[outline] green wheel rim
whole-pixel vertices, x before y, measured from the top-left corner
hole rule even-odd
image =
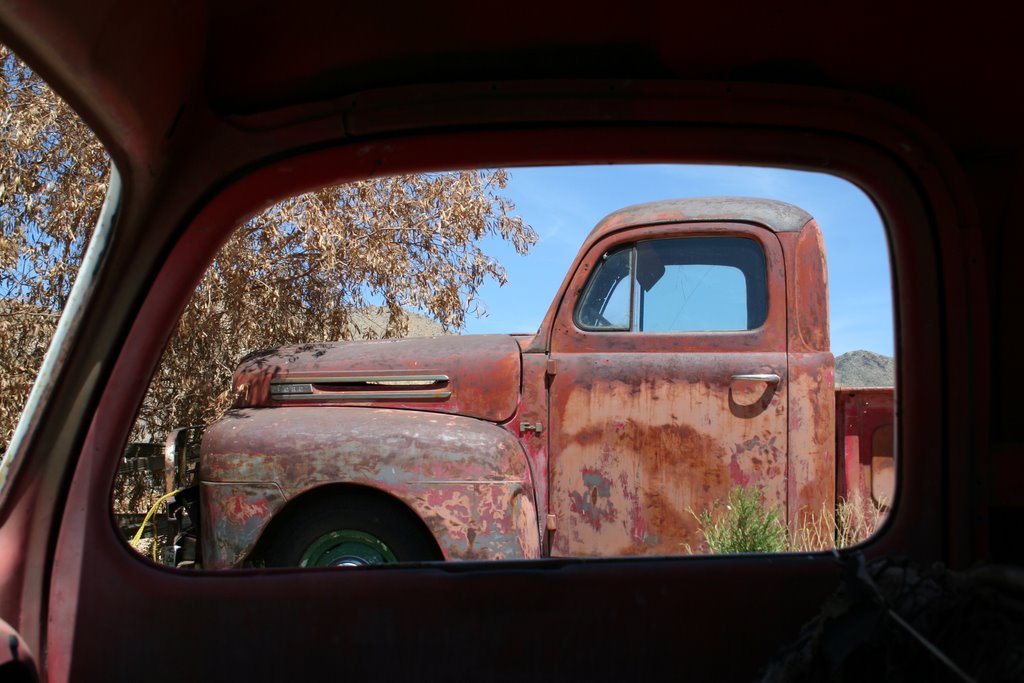
[[[384,542],[371,534],[357,530],[337,530],[321,536],[312,543],[301,556],[298,566],[307,567],[320,567],[327,566],[350,567],[398,562],[397,558]]]

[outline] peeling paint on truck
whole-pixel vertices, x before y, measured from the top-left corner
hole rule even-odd
[[[715,198],[659,202],[627,208],[606,217],[587,238],[536,335],[461,337],[319,344],[282,348],[249,356],[236,373],[237,406],[208,430],[203,441],[201,470],[206,566],[229,567],[244,560],[274,517],[313,491],[339,484],[375,489],[421,518],[447,560],[674,554],[702,549],[695,513],[726,497],[733,486],[757,487],[767,505],[780,508],[792,531],[836,499],[834,362],[829,347],[826,263],[820,231],[812,218],[797,207],[766,200]],[[753,270],[746,272],[748,328],[643,332],[633,317],[643,310],[643,296],[664,276],[668,239],[688,265],[686,250],[740,244]],[[576,307],[609,253],[636,248],[630,279],[629,325],[615,327],[597,313],[594,325],[581,325]],[[874,465],[879,481],[893,468],[883,456]]]

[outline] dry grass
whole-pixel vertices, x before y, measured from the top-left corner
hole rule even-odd
[[[776,508],[766,509],[757,490],[738,488],[731,492],[727,502],[715,501],[710,510],[704,510],[699,514],[689,511],[697,519],[705,541],[701,546],[714,553],[763,552],[812,552],[853,546],[871,537],[883,523],[888,513],[888,505],[856,496],[846,500],[840,500],[832,512],[824,503],[818,512],[804,514],[799,529],[794,533],[787,533]],[[692,553],[697,551],[687,546],[687,551]]]
[[[817,513],[805,515],[800,529],[790,537],[789,550],[799,552],[816,551],[849,547],[864,541],[874,534],[883,523],[888,513],[888,506],[885,501],[878,503],[871,499],[865,501],[861,496],[856,495],[851,498],[838,500],[834,513],[830,512],[825,504]]]

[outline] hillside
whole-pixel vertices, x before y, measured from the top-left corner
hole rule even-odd
[[[847,352],[836,358],[836,387],[889,387],[894,386],[895,376],[895,363],[892,357],[863,350]]]

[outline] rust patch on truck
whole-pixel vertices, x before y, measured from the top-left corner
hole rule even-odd
[[[582,490],[570,492],[570,510],[581,518],[595,530],[600,530],[602,523],[615,523],[618,514],[614,503],[611,499],[612,480],[599,469],[585,467],[581,469]]]
[[[258,483],[225,483],[203,482],[201,486],[201,497],[204,502],[202,521],[204,539],[217,539],[217,542],[204,545],[203,552],[204,566],[211,569],[223,569],[238,565],[247,555],[270,521],[271,517],[283,508],[286,499],[280,488],[274,484]]]
[[[478,559],[531,559],[539,556],[539,534],[536,521],[536,512],[527,490],[521,486],[501,486],[474,484],[439,487],[413,487],[408,491],[411,505],[433,531],[446,558],[467,560]]]
[[[266,518],[269,514],[269,507],[266,498],[252,499],[244,493],[239,493],[225,499],[222,505],[223,516],[226,522],[233,525],[243,525],[253,519]]]
[[[717,499],[725,500],[731,487],[742,482],[763,488],[768,501],[783,504],[784,436],[762,431],[745,435],[741,429],[728,449],[700,425],[711,425],[720,414],[729,415],[725,390],[705,385],[695,387],[683,382],[645,381],[634,384],[616,380],[591,387],[576,383],[566,397],[565,404],[557,407],[560,414],[584,419],[585,425],[573,432],[566,424],[558,425],[557,456],[553,465],[551,491],[552,506],[559,519],[553,550],[558,555],[676,554],[700,547],[702,542],[693,514]],[[678,415],[686,415],[690,422],[681,422]]]
[[[790,354],[790,450],[788,484],[790,503],[787,520],[790,532],[794,534],[805,525],[805,521],[816,518],[823,521],[822,511],[835,510],[835,420],[834,361],[830,352]],[[815,537],[828,538],[828,532],[822,526]]]
[[[467,417],[424,412],[348,407],[294,407],[283,409],[248,409],[232,411],[206,432],[200,474],[205,487],[204,511],[213,521],[204,538],[204,557],[217,558],[218,567],[233,566],[250,552],[265,524],[259,499],[240,499],[231,487],[273,488],[281,492],[281,505],[267,507],[272,515],[283,505],[320,486],[342,483],[371,487],[396,497],[425,521],[447,559],[491,559],[534,558],[540,555],[539,532],[532,479],[523,449],[514,436],[501,427]]]
[[[726,499],[734,486],[755,487],[767,506],[780,508],[793,532],[807,516],[831,508],[835,501],[834,362],[828,348],[827,280],[821,235],[816,223],[800,209],[774,201],[707,197],[626,208],[603,221],[584,244],[537,334],[324,344],[282,348],[247,358],[235,378],[246,389],[238,407],[211,429],[203,452],[202,481],[279,485],[289,501],[316,487],[339,483],[373,487],[396,497],[426,522],[448,559],[680,553],[703,548],[695,515]],[[644,332],[642,323],[616,330],[579,325],[573,310],[590,276],[609,251],[676,237],[701,237],[705,243],[718,237],[743,238],[745,255],[756,242],[764,259],[763,284],[747,302],[748,326],[735,322],[736,329]],[[868,487],[876,496],[890,488],[891,455],[874,446],[869,459],[844,461],[852,488]],[[239,526],[264,516],[256,502],[222,501],[221,518]]]
[[[836,447],[842,457],[838,465],[837,496],[847,500],[859,500],[866,504],[870,501],[877,507],[884,508],[892,503],[895,487],[894,428],[894,388],[845,388],[836,392],[836,418],[837,422]]]
[[[233,385],[238,395],[235,407],[278,406],[358,406],[400,408],[463,415],[494,422],[506,421],[516,409],[519,399],[520,351],[515,339],[504,334],[318,343],[284,347],[252,354],[244,360],[234,374]],[[283,389],[286,384],[290,391],[274,393],[274,389]]]
[[[522,356],[521,403],[510,421],[501,425],[516,437],[525,452],[535,491],[535,511],[539,537],[547,540],[545,530],[540,525],[547,517],[549,510],[548,487],[548,439],[550,428],[548,417],[548,385],[558,371],[553,364],[549,365],[547,354],[527,353]],[[541,554],[549,554],[550,548],[545,546],[540,548]],[[517,339],[522,343],[526,343],[528,339]]]

